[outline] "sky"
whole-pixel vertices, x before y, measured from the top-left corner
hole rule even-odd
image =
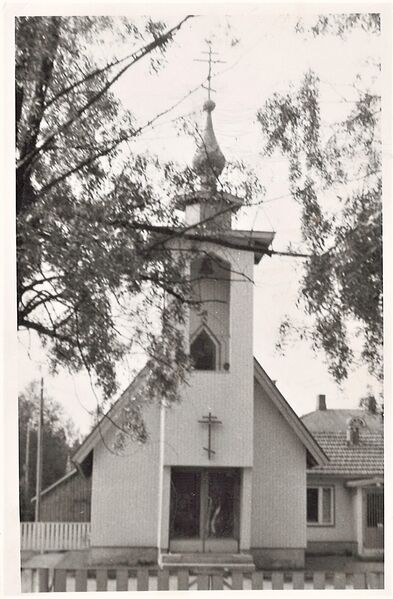
[[[256,112],[274,92],[286,92],[289,85],[298,83],[307,70],[312,69],[320,76],[322,116],[327,122],[340,120],[352,98],[350,85],[369,57],[378,59],[381,51],[379,38],[372,39],[363,32],[353,33],[345,42],[334,36],[323,36],[316,39],[295,32],[295,24],[299,17],[299,6],[294,5],[291,13],[270,12],[263,6],[255,7],[235,17],[220,15],[201,16],[186,23],[167,52],[165,65],[155,74],[150,73],[146,61],[141,61],[121,78],[114,89],[115,93],[140,122],[145,122],[164,109],[178,103],[177,107],[164,116],[129,148],[133,151],[146,149],[162,158],[177,160],[182,166],[191,165],[195,147],[194,140],[178,130],[176,118],[186,114],[203,126],[202,106],[207,93],[202,88],[188,96],[206,77],[207,65],[194,59],[205,58],[206,40],[211,40],[218,59],[226,62],[216,64],[213,84],[216,107],[213,116],[215,132],[222,151],[228,160],[242,160],[254,168],[266,189],[263,205],[242,211],[235,228],[276,231],[273,249],[285,250],[290,243],[301,250],[300,214],[298,207],[288,192],[286,161],[275,155],[269,158],[261,155],[263,139],[256,120]],[[302,270],[301,259],[266,256],[255,269],[254,306],[254,354],[296,412],[301,415],[315,409],[317,394],[326,394],[328,408],[355,408],[369,387],[377,394],[381,389],[364,366],[355,368],[340,388],[330,376],[322,353],[316,355],[306,341],[300,341],[288,347],[284,356],[276,350],[280,323],[287,314],[296,319],[300,316],[296,304],[299,280]],[[64,405],[65,412],[73,419],[83,435],[89,430],[98,397],[86,374],[71,375],[63,371],[52,377],[48,373],[43,353],[32,335],[21,331],[19,338],[18,388],[23,389],[30,381],[44,375],[46,393]],[[132,368],[121,371],[121,389],[125,388],[130,381],[131,371],[139,363],[132,359]],[[159,15],[170,26],[179,21],[185,14],[167,15]],[[333,209],[337,200],[331,195],[324,199]],[[104,44],[97,52],[105,60],[108,50]],[[112,48],[120,56],[126,54],[124,47]]]

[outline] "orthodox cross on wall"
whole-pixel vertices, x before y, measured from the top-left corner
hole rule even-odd
[[[218,420],[216,416],[212,416],[210,409],[208,416],[204,416],[198,422],[202,424],[207,424],[208,428],[208,447],[202,447],[207,452],[209,461],[212,455],[216,453],[211,446],[212,429],[214,425],[222,424],[222,422]]]

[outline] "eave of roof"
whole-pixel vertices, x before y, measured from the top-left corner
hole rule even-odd
[[[270,255],[271,251],[269,248],[275,236],[275,232],[265,231],[237,230],[233,229],[214,231],[207,229],[201,229],[198,223],[185,229],[177,229],[161,225],[151,226],[151,229],[159,236],[164,235],[164,242],[170,242],[179,239],[186,239],[189,241],[211,244],[254,253],[254,263],[258,264],[263,255]]]
[[[72,458],[72,460],[78,468],[81,464],[94,448],[97,443],[110,428],[112,424],[114,413],[122,400],[125,396],[134,391],[141,385],[148,369],[148,363],[147,363],[111,407],[107,413],[103,415],[75,453]]]
[[[258,361],[254,357],[254,375],[256,379],[268,394],[281,414],[294,431],[300,440],[314,459],[318,465],[324,465],[329,463],[328,457],[313,436],[294,411],[276,386],[272,381]]]
[[[40,492],[40,496],[42,497],[43,496],[68,479],[75,475],[78,471],[75,467],[74,469],[67,473],[62,477]],[[31,499],[31,503],[32,502],[36,501],[36,495]]]
[[[382,486],[384,483],[384,478],[380,476],[370,478],[362,479],[350,480],[345,483],[346,488],[347,487],[354,488],[361,487],[374,486],[372,485],[378,486]]]

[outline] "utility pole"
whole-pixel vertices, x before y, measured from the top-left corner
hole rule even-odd
[[[44,397],[44,388],[43,377],[41,377],[41,385],[40,404],[38,424],[37,439],[37,451],[36,474],[36,494],[35,517],[35,521],[38,522],[40,521],[41,496],[42,480],[42,451],[43,429],[43,419]]]
[[[25,497],[26,507],[27,510],[29,499],[29,484],[30,480],[29,476],[30,460],[30,418],[27,423],[26,438],[25,455],[24,478]]]

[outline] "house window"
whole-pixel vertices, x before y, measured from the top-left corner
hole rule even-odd
[[[215,342],[205,329],[202,329],[200,333],[195,338],[191,344],[190,351],[192,362],[193,360],[193,365],[196,370],[216,370],[217,358],[217,351]]]
[[[333,487],[307,487],[307,524],[312,525],[331,525],[334,523],[333,514]]]
[[[367,493],[367,528],[375,528],[384,525],[384,494],[376,492],[375,494],[373,491]]]

